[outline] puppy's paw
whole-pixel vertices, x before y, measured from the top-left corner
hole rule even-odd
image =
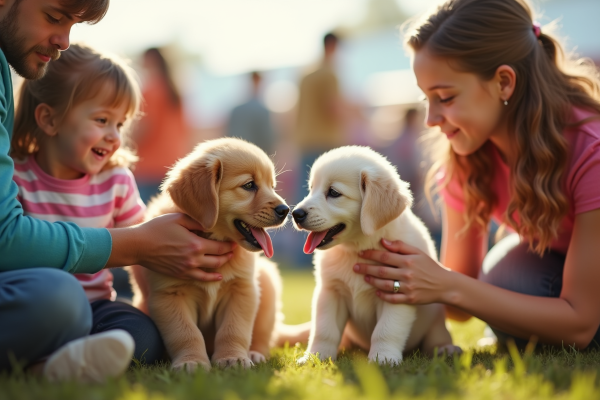
[[[176,361],[172,363],[171,368],[174,371],[184,371],[188,373],[194,373],[198,367],[203,368],[207,372],[211,371],[211,366],[209,362],[195,361]]]
[[[331,356],[323,353],[318,352],[316,353],[309,352],[307,351],[304,355],[296,361],[297,365],[303,365],[308,363],[308,362],[317,360],[325,361],[331,358],[332,362],[336,360],[336,355]]]
[[[463,353],[462,349],[458,346],[452,344],[448,344],[437,348],[437,355],[440,356],[452,357],[454,354],[460,355]]]
[[[251,351],[253,350],[249,351],[249,356],[253,364],[257,364],[265,362],[267,358],[261,353],[257,351]]]
[[[335,361],[337,357],[338,348],[337,344],[321,343],[314,343],[313,345],[309,345],[307,349],[303,358],[307,357],[306,361],[317,358],[322,361],[325,361],[331,358],[332,361]]]
[[[224,368],[230,368],[240,366],[245,369],[249,369],[254,365],[251,359],[247,357],[227,357],[223,358],[217,359],[213,362],[219,367]]]
[[[313,356],[309,353],[306,353],[306,354],[297,360],[296,363],[298,365],[304,365],[309,362],[309,361],[312,357]]]

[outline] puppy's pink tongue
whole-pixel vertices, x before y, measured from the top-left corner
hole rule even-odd
[[[257,229],[250,227],[251,231],[253,235],[263,250],[264,254],[269,258],[271,258],[274,252],[271,239],[268,233],[263,229]]]
[[[327,234],[327,230],[322,232],[309,232],[309,233],[304,246],[304,250],[305,254],[309,254],[313,253],[316,248],[321,242]]]

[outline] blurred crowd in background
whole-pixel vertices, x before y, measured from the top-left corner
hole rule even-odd
[[[320,154],[335,147],[352,144],[370,146],[384,155],[396,166],[402,179],[409,182],[415,197],[414,212],[425,221],[438,245],[441,234],[439,212],[431,209],[424,195],[424,176],[429,164],[423,140],[425,108],[404,51],[399,26],[410,17],[435,5],[436,0],[304,0],[224,0],[223,4],[205,1],[173,0],[167,10],[162,2],[151,0],[112,0],[107,17],[94,28],[77,27],[72,34],[73,41],[84,41],[104,51],[116,52],[129,58],[139,74],[144,96],[143,116],[137,123],[132,137],[140,159],[134,171],[142,197],[146,202],[156,193],[168,167],[202,141],[223,136],[241,137],[256,144],[271,156],[278,171],[278,190],[292,207],[307,194],[308,168]],[[596,22],[600,9],[599,0],[541,0],[532,2],[542,14],[542,25],[557,21],[559,35],[565,38],[567,47],[598,62],[600,56],[600,27]],[[311,257],[301,253],[306,234],[294,230],[290,224],[272,234],[276,260],[288,267],[311,268]],[[129,14],[135,9],[138,16],[132,23]],[[125,21],[135,25],[114,29]],[[244,39],[256,35],[250,46]],[[167,26],[175,33],[166,34]]]
[[[369,145],[383,154],[395,165],[402,179],[410,183],[415,199],[414,211],[427,222],[433,236],[438,239],[440,235],[440,222],[424,199],[423,180],[428,163],[423,154],[420,136],[423,129],[423,110],[417,102],[398,104],[386,111],[389,121],[382,121],[389,131],[374,137],[364,108],[345,97],[338,77],[336,60],[343,38],[333,32],[325,33],[321,41],[322,55],[318,63],[304,71],[298,78],[297,98],[288,112],[275,112],[269,109],[264,100],[263,76],[269,71],[252,71],[246,74],[245,98],[227,112],[221,124],[208,130],[195,130],[186,119],[182,97],[176,85],[167,56],[168,49],[150,48],[143,53],[141,63],[144,101],[143,116],[137,123],[132,136],[140,159],[134,171],[142,199],[147,202],[160,191],[159,186],[170,165],[191,150],[195,143],[207,139],[224,136],[242,138],[257,145],[272,157],[278,172],[278,189],[291,207],[308,195],[307,181],[311,166],[320,155],[336,147],[354,144]],[[310,268],[312,256],[303,254],[302,247],[306,234],[294,230],[289,222],[287,228],[272,233],[278,261],[292,267]]]

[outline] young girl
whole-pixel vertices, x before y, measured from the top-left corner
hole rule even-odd
[[[383,242],[388,251],[366,251],[364,256],[379,265],[357,264],[354,271],[365,275],[365,280],[378,289],[378,295],[389,302],[418,304],[444,302],[451,317],[464,320],[472,315],[485,321],[494,329],[500,341],[512,336],[521,345],[532,339],[542,343],[583,348],[600,343],[600,131],[600,84],[597,72],[592,66],[564,59],[560,45],[533,21],[530,9],[525,0],[449,0],[408,34],[407,43],[413,54],[413,67],[418,84],[428,99],[427,124],[442,131],[446,156],[428,175],[438,181],[444,203],[444,226],[441,263],[445,268],[412,247],[400,242]],[[484,246],[491,217],[516,232],[496,244],[488,254]]]
[[[140,101],[140,91],[131,71],[119,61],[102,55],[91,48],[79,45],[72,45],[58,60],[49,64],[47,73],[42,79],[25,81],[21,89],[17,107],[11,153],[15,163],[14,180],[19,187],[18,198],[26,215],[53,222],[58,221],[74,223],[82,227],[97,227],[114,228],[130,226],[142,222],[145,207],[139,196],[133,175],[127,167],[136,159],[132,152],[122,145],[130,121],[137,115]],[[129,304],[114,301],[116,294],[112,287],[112,275],[108,268],[94,274],[74,274],[84,288],[92,309],[93,317],[92,334],[118,329],[127,331],[135,341],[134,358],[151,363],[162,358],[164,348],[157,328],[147,316]]]

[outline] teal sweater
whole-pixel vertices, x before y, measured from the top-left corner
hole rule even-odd
[[[14,120],[14,107],[12,83],[8,64],[4,53],[0,49],[0,72],[1,76],[0,91],[0,271],[39,267],[59,268],[72,273],[95,273],[105,266],[112,249],[112,239],[107,229],[80,228],[72,223],[57,222],[52,223],[25,216],[21,204],[16,200],[18,189],[13,180],[14,165],[9,153]]]

